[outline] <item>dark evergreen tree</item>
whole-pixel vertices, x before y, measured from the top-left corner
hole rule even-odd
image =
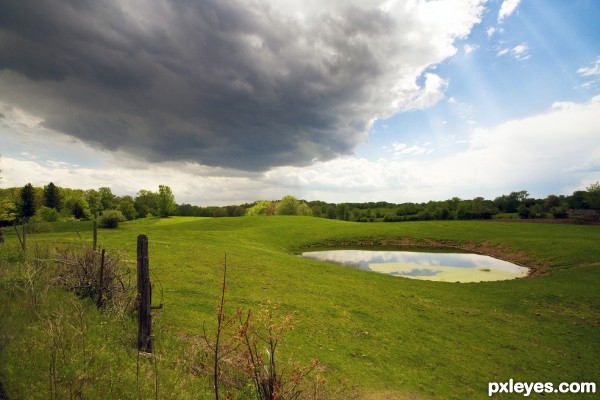
[[[51,182],[46,186],[44,188],[44,206],[55,209],[58,211],[61,207],[61,198],[60,193],[57,187]]]
[[[32,217],[35,213],[36,209],[35,208],[35,193],[33,185],[29,183],[25,185],[21,191],[20,216],[25,219]]]

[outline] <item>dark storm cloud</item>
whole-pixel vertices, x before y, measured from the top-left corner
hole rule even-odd
[[[326,160],[350,152],[363,140],[370,121],[408,105],[419,89],[413,84],[422,70],[440,55],[437,46],[411,42],[403,30],[418,29],[418,22],[408,14],[396,19],[376,7],[360,8],[346,4],[326,9],[294,9],[259,1],[188,0],[168,1],[67,0],[50,2],[31,0],[4,0],[0,6],[0,83],[6,91],[1,97],[44,119],[45,126],[110,150],[121,150],[150,161],[190,161],[202,164],[250,170],[262,170],[279,165],[303,165],[314,159]]]

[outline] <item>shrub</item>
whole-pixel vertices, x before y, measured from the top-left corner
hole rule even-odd
[[[273,208],[274,208],[270,201],[263,200],[258,202],[253,206],[251,207],[246,210],[246,215],[251,216],[272,215],[273,213]]]
[[[103,228],[117,228],[120,222],[122,222],[126,220],[121,211],[115,210],[105,210],[99,219],[99,226]]]
[[[568,210],[566,207],[558,206],[556,207],[551,207],[550,211],[555,219],[560,219],[568,218]]]
[[[297,208],[297,214],[303,216],[311,216],[313,215],[312,211],[306,202],[301,202]]]
[[[518,209],[518,213],[520,218],[523,219],[527,219],[532,217],[532,214],[531,209],[524,205],[520,205]]]
[[[102,262],[101,255],[89,249],[81,249],[66,248],[59,250],[55,258],[57,275],[54,282],[64,289],[73,292],[81,299],[90,298],[96,301],[98,306],[106,307],[116,313],[126,314],[135,309],[134,304],[135,298],[132,294],[132,287],[131,282],[132,272],[129,268],[125,268],[118,254],[114,255],[105,254],[102,281],[100,281],[100,270]],[[98,298],[102,292],[102,299]]]
[[[308,216],[312,215],[312,211],[305,202],[301,201],[290,195],[286,195],[278,202],[275,208],[275,214],[280,215],[303,215]]]
[[[276,215],[296,215],[298,214],[297,210],[300,203],[296,198],[290,195],[286,195],[277,203],[276,210]]]
[[[35,216],[46,222],[55,222],[59,220],[60,219],[60,215],[59,213],[56,209],[47,207],[45,206],[41,206],[36,212]]]

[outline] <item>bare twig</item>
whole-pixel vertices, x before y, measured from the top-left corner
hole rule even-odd
[[[221,291],[221,295],[220,304],[217,310],[217,329],[215,341],[214,352],[213,375],[213,382],[215,394],[215,399],[219,400],[219,348],[222,330],[221,332],[223,321],[224,309],[226,286],[227,262],[227,258],[226,253],[224,257],[223,268],[223,277]]]

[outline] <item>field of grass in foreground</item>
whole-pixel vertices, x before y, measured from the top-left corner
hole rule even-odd
[[[227,253],[228,275],[227,306],[257,309],[267,301],[278,304],[282,313],[295,312],[295,330],[288,333],[282,343],[280,357],[306,363],[315,358],[322,362],[330,396],[340,398],[351,396],[374,399],[462,399],[487,397],[488,382],[512,380],[526,382],[600,382],[600,226],[475,221],[443,221],[388,224],[363,224],[304,217],[244,217],[215,219],[181,218],[139,220],[124,224],[117,230],[100,230],[100,245],[110,251],[123,250],[125,259],[135,261],[136,235],[146,233],[150,242],[150,265],[153,275],[155,303],[164,302],[164,308],[155,313],[156,358],[146,374],[157,379],[151,388],[140,391],[137,371],[141,366],[123,333],[128,331],[135,341],[136,322],[123,322],[119,327],[100,330],[73,330],[72,348],[86,347],[96,358],[71,373],[90,399],[107,392],[124,398],[151,397],[158,391],[160,398],[211,398],[210,382],[188,370],[181,360],[188,359],[188,338],[201,334],[203,322],[212,330],[215,306],[218,298],[223,257]],[[413,280],[360,271],[301,258],[297,254],[303,247],[323,245],[334,246],[355,244],[394,245],[405,244],[425,246],[439,244],[475,250],[536,268],[536,275],[520,280],[482,283],[448,283]],[[44,346],[43,335],[50,336],[47,328],[36,327],[34,317],[16,308],[20,292],[3,290],[1,322],[10,321],[11,331],[1,333],[10,338],[0,351],[0,378],[9,396],[11,390],[28,398],[48,398],[48,367],[52,361],[52,347]],[[50,232],[29,236],[29,243],[91,242],[91,223],[52,224]],[[45,306],[48,317],[58,308],[68,308],[63,315],[77,314],[89,326],[102,324],[106,317],[96,312],[91,304],[76,305],[64,294],[51,292]],[[111,385],[95,389],[93,370],[107,375],[96,381]],[[5,234],[9,247],[17,238]],[[570,398],[594,398],[580,393]],[[37,343],[38,352],[25,351],[36,347],[27,340]],[[18,313],[22,313],[19,324],[12,319]],[[548,394],[543,398],[570,396]],[[2,289],[10,288],[5,280]]]

